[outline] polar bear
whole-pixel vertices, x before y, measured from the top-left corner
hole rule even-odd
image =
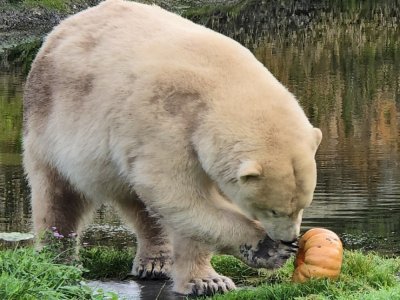
[[[231,253],[253,267],[278,268],[296,249],[293,243],[298,236],[303,210],[311,204],[316,182],[315,153],[322,137],[320,130],[312,126],[293,95],[245,48],[231,39],[157,7],[119,0],[109,0],[66,19],[49,34],[34,61],[26,83],[24,97],[24,165],[31,188],[34,230],[38,233],[55,225],[61,233],[78,232],[92,211],[102,203],[111,203],[133,227],[137,236],[138,248],[131,272],[141,278],[173,277],[173,291],[182,294],[210,294],[235,289],[232,280],[216,273],[209,261],[213,252]]]

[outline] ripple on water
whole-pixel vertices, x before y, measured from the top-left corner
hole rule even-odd
[[[171,287],[171,282],[165,281],[147,280],[149,281],[89,281],[88,285],[95,289],[101,289],[105,292],[113,292],[117,294],[120,298],[132,299],[151,300],[157,299],[170,300],[183,300],[188,298],[178,295],[172,292]]]

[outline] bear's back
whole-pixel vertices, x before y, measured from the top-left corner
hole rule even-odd
[[[230,66],[227,61],[234,59],[236,64],[240,64],[240,58],[244,56],[248,59],[253,57],[249,51],[233,40],[154,5],[147,5],[119,0],[108,0],[97,6],[86,10],[66,19],[49,34],[39,56],[43,53],[50,54],[56,61],[61,62],[67,57],[69,63],[64,67],[77,68],[82,67],[82,61],[86,64],[115,64],[117,60],[121,60],[121,66],[131,63],[139,56],[142,64],[144,60],[164,62],[174,60],[176,64],[185,64],[200,65],[204,67],[215,68],[223,64],[225,68]],[[243,65],[249,65],[248,61]]]
[[[54,101],[69,101],[75,105],[83,102],[88,103],[88,96],[95,90],[106,98],[108,91],[101,91],[101,86],[112,85],[115,90],[124,90],[127,85],[138,84],[137,79],[147,77],[147,85],[158,85],[161,78],[168,77],[171,82],[182,82],[181,89],[186,91],[211,90],[216,81],[221,88],[226,82],[226,75],[230,77],[231,81],[243,81],[246,77],[246,71],[254,74],[254,70],[267,72],[249,51],[233,40],[158,7],[118,0],[108,0],[97,6],[86,10],[64,20],[48,35],[33,64],[27,81],[25,97],[25,108],[26,116],[37,113],[42,116],[47,115]],[[116,97],[110,94],[109,101],[115,101]]]

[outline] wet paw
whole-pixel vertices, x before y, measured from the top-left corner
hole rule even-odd
[[[249,245],[240,245],[240,257],[244,262],[250,266],[258,268],[262,267],[264,268],[273,269],[281,267],[286,261],[289,258],[296,253],[298,248],[295,243],[289,243],[278,241],[273,240],[266,235],[265,238],[259,242],[256,249]]]
[[[166,279],[170,278],[170,275],[172,263],[172,259],[169,257],[142,257],[135,260],[131,274],[139,279]]]
[[[202,278],[195,278],[190,281],[187,285],[187,295],[199,296],[203,295],[208,296],[213,295],[217,293],[225,293],[231,290],[237,289],[234,283],[230,278],[220,275],[216,274],[210,277]]]

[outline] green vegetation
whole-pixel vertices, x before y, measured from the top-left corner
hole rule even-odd
[[[82,282],[83,269],[76,267],[54,263],[55,257],[51,252],[45,252],[37,253],[31,248],[19,248],[21,249],[0,251],[0,299],[19,299],[17,300],[29,299],[110,299],[113,295],[99,291],[94,292]]]
[[[57,0],[24,0],[23,3],[28,6],[32,7],[36,7],[37,6],[55,10],[60,11],[66,11],[68,8],[68,3],[69,5],[71,1]]]
[[[13,67],[21,67],[24,74],[27,74],[34,59],[42,43],[42,39],[33,37],[26,39],[22,43],[17,41],[11,41],[8,43],[0,43],[0,59],[2,65],[7,64]]]
[[[251,289],[247,288],[224,295],[219,295],[212,298],[215,299],[283,299],[365,299],[400,299],[400,258],[384,258],[373,253],[363,254],[358,251],[345,251],[344,261],[341,275],[337,281],[325,280],[313,280],[303,284],[295,284],[291,282],[291,275],[294,268],[292,262],[288,262],[284,267],[274,272],[267,272],[259,277],[257,282],[269,282]],[[270,278],[274,279],[272,284]]]
[[[246,3],[254,0],[233,0],[229,1],[217,0],[200,0],[196,1],[186,0],[135,0],[133,1],[149,4],[156,4],[172,11],[185,14],[185,16],[190,17],[202,18],[209,14],[228,13],[232,16],[237,14]],[[87,7],[89,5],[93,5],[92,1],[84,0],[9,0],[7,7],[16,9],[21,8],[43,8],[62,13],[69,12],[73,6]]]
[[[131,270],[132,266],[132,261],[134,252],[129,249],[116,250],[116,249],[109,247],[103,247],[100,246],[86,249],[81,249],[80,254],[80,259],[82,264],[87,271],[84,275],[86,279],[95,279],[99,280],[110,279],[115,279],[120,280],[124,279]]]
[[[42,8],[56,11],[61,12],[68,12],[73,5],[77,5],[82,4],[86,1],[84,0],[11,0],[13,1],[9,1],[9,3],[8,8],[12,8],[16,9],[23,8]]]
[[[291,282],[291,275],[293,271],[293,260],[289,261],[284,267],[276,271],[258,270],[252,269],[230,256],[221,255],[213,258],[212,263],[216,270],[225,275],[232,277],[239,286],[251,286],[223,295],[217,295],[209,299],[372,299],[400,299],[400,258],[385,258],[372,253],[364,254],[358,251],[345,251],[343,269],[340,277],[337,281],[323,280],[313,280],[304,284],[295,284]],[[93,248],[82,248],[80,252],[80,262],[70,266],[57,263],[57,257],[50,250],[38,253],[31,248],[25,248],[0,251],[0,299],[34,299],[38,298],[49,299],[116,299],[116,295],[99,291],[94,292],[84,283],[84,279],[123,279],[130,270],[132,262],[132,253],[131,249],[118,250],[108,247],[95,247]]]

